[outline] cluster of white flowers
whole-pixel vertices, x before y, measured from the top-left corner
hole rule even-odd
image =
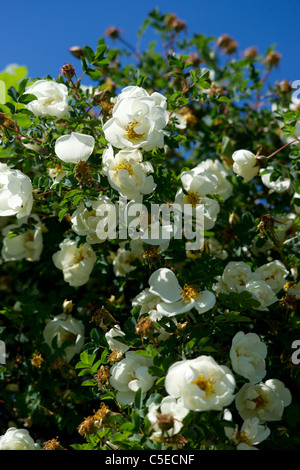
[[[260,305],[254,308],[258,310],[268,310],[268,307],[279,299],[275,296],[284,286],[289,272],[282,262],[275,260],[261,266],[253,272],[250,266],[246,263],[242,261],[232,261],[227,264],[222,275],[217,277],[216,290],[216,294],[234,292],[239,293],[243,291],[248,291],[252,293],[253,298],[259,301]]]

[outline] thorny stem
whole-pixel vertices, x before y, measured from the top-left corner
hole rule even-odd
[[[267,157],[261,156],[256,156],[257,159],[261,159],[265,158],[268,159],[272,157],[285,148],[290,145],[297,141],[300,142],[300,140],[297,138],[294,139],[294,140],[286,144],[277,150]]]

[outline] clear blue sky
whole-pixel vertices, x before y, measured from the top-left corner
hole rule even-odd
[[[162,13],[174,13],[187,23],[189,34],[198,33],[217,37],[224,33],[230,34],[238,42],[240,51],[255,45],[262,54],[271,45],[276,44],[276,50],[282,54],[282,60],[278,68],[273,74],[274,79],[287,79],[291,81],[300,79],[300,64],[299,57],[300,29],[299,25],[300,9],[300,0],[204,0],[125,0],[75,0],[71,1],[57,0],[36,0],[26,1],[16,0],[12,2],[3,2],[0,7],[1,27],[1,39],[0,72],[9,64],[14,63],[27,66],[31,78],[44,77],[48,74],[55,78],[58,76],[60,67],[65,63],[71,62],[74,66],[79,65],[69,52],[69,48],[74,45],[96,47],[98,39],[103,36],[107,27],[112,25],[124,30],[123,36],[128,41],[136,45],[137,38],[136,33],[148,14],[154,7],[158,7]],[[146,44],[146,35],[141,45]]]

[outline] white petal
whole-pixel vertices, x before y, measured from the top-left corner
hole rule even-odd
[[[69,135],[62,136],[57,139],[55,145],[55,152],[58,157],[63,161],[69,163],[77,163],[80,161],[87,161],[93,151],[95,142],[94,137],[89,135],[74,132]]]
[[[202,291],[200,295],[198,297],[196,301],[194,306],[198,311],[200,313],[204,313],[214,307],[216,300],[215,296],[212,292],[208,291]]]
[[[157,305],[157,311],[161,314],[169,317],[173,316],[190,311],[193,307],[197,307],[195,301],[187,302],[182,301],[184,300],[180,300],[172,303],[168,303],[162,302]]]
[[[164,302],[171,303],[180,300],[181,296],[181,288],[175,275],[170,269],[166,268],[160,268],[153,273],[149,278],[150,292],[159,296]]]

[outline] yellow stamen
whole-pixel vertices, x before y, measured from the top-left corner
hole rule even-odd
[[[128,139],[132,141],[139,140],[143,137],[144,134],[140,134],[136,133],[134,129],[137,125],[138,124],[137,121],[133,121],[129,123],[125,128],[127,132]]]
[[[80,263],[80,262],[84,260],[84,255],[83,257],[82,251],[80,248],[76,254],[75,253],[74,260],[74,264]]]
[[[181,293],[181,298],[182,296],[183,300],[188,301],[195,300],[198,296],[200,292],[201,291],[197,288],[193,286],[186,284],[185,284],[183,289]]]
[[[129,174],[130,175],[134,175],[133,170],[131,165],[127,163],[121,163],[117,166],[116,170],[119,171],[121,169],[126,169]]]
[[[193,206],[194,207],[195,207],[199,204],[201,199],[200,195],[196,192],[190,191],[186,197],[187,202]]]
[[[237,443],[237,444],[244,443],[250,446],[252,446],[252,443],[249,437],[246,432],[237,431],[237,433],[235,439]]]
[[[198,386],[198,387],[208,395],[214,392],[213,381],[210,379],[206,379],[201,373],[200,375],[197,379],[192,382],[191,383]]]

